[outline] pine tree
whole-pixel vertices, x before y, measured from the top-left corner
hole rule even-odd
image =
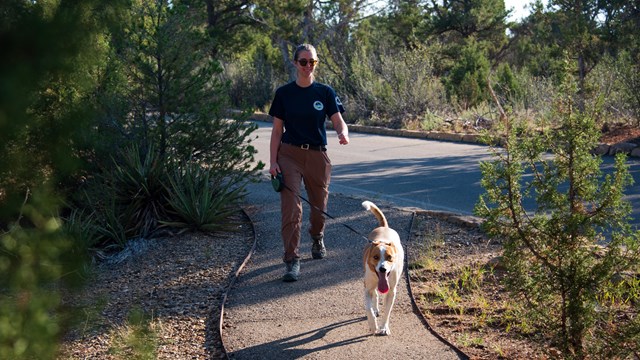
[[[548,128],[541,134],[530,131],[522,124],[508,124],[505,149],[495,149],[496,160],[481,164],[485,191],[475,209],[476,214],[486,219],[484,226],[489,234],[504,241],[504,262],[509,274],[507,284],[517,300],[525,302],[527,318],[540,328],[569,357],[581,359],[597,353],[606,358],[628,354],[638,350],[638,321],[636,305],[640,295],[636,278],[639,267],[639,232],[631,230],[629,225],[630,205],[623,200],[624,190],[632,181],[622,154],[616,157],[614,174],[603,176],[600,169],[601,159],[590,153],[599,136],[594,118],[598,117],[598,108],[588,112],[578,110],[576,86],[564,87],[564,95],[556,100],[554,115],[559,118],[560,126],[552,129]],[[547,155],[548,150],[552,152],[551,160]]]

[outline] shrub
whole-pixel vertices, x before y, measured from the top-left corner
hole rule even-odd
[[[161,222],[163,226],[178,228],[182,231],[192,230],[211,231],[230,229],[233,224],[228,221],[229,217],[238,210],[235,206],[243,194],[244,186],[232,182],[225,178],[223,174],[217,174],[212,169],[203,167],[197,163],[190,161],[179,167],[170,175],[167,187],[169,211],[172,219]]]
[[[108,183],[113,191],[116,205],[119,209],[126,233],[134,236],[149,237],[158,226],[158,219],[164,217],[166,205],[166,194],[164,186],[166,180],[165,169],[159,155],[152,147],[148,149],[141,149],[136,146],[132,146],[125,149],[122,153],[122,163],[114,162],[114,166],[108,173]]]
[[[238,59],[225,65],[225,71],[223,76],[229,83],[229,94],[231,103],[234,107],[239,108],[249,107],[253,109],[261,109],[269,105],[275,88],[278,82],[273,65],[269,62],[268,55],[261,47],[253,55]]]
[[[367,53],[363,50],[354,58],[351,67],[353,71],[349,82],[356,88],[353,92],[350,99],[356,118],[371,122],[370,118],[376,118],[380,122],[372,125],[382,125],[394,127],[405,127],[406,123],[418,120],[426,127],[430,127],[422,121],[433,117],[424,117],[426,113],[439,114],[445,112],[447,108],[444,87],[435,75],[435,62],[437,50],[431,49],[421,46],[415,48],[398,51],[388,49],[382,44],[378,53]]]
[[[588,75],[586,79],[587,85],[587,89],[596,94],[601,94],[604,110],[606,114],[602,123],[625,123],[632,124],[634,119],[637,125],[637,120],[640,113],[640,69],[638,66],[627,53],[622,53],[617,58],[607,57],[603,58],[593,70]]]
[[[0,279],[0,359],[41,359],[52,358],[57,348],[56,341],[61,329],[57,313],[60,301],[60,286],[65,284],[64,280],[78,280],[78,271],[81,267],[82,255],[74,245],[74,238],[64,231],[61,220],[56,214],[57,203],[51,199],[49,193],[38,191],[28,197],[21,209],[20,216],[16,222],[12,223],[9,230],[0,234],[0,271],[3,275]]]
[[[465,109],[476,105],[486,100],[489,100],[487,88],[488,88],[487,81],[490,67],[486,54],[478,43],[474,41],[470,41],[462,50],[460,58],[452,67],[448,75],[444,80],[449,98],[456,98],[460,106]]]
[[[167,179],[164,164],[159,160],[160,155],[152,148],[145,150],[131,144],[118,153],[111,160],[111,164],[104,166],[101,172],[89,178],[80,189],[80,193],[76,198],[74,210],[77,214],[77,221],[85,223],[81,226],[91,228],[96,237],[92,240],[85,240],[89,246],[105,250],[118,250],[123,248],[129,239],[140,237],[153,237],[159,226],[158,221],[166,216],[167,203],[165,185]]]
[[[519,124],[510,124],[504,150],[494,150],[496,160],[481,164],[484,191],[475,209],[476,214],[486,219],[484,227],[491,236],[503,238],[505,265],[509,274],[507,284],[514,296],[527,304],[526,320],[532,322],[562,349],[566,357],[584,358],[589,354],[607,354],[603,358],[623,357],[638,351],[637,331],[639,323],[636,305],[640,295],[629,279],[623,281],[627,290],[625,301],[603,301],[607,294],[615,293],[614,280],[627,273],[637,274],[640,251],[638,242],[640,233],[632,231],[629,224],[630,205],[622,200],[624,188],[632,182],[623,156],[616,157],[615,173],[603,177],[600,169],[601,159],[590,153],[599,136],[595,120],[599,113],[597,108],[577,113],[574,99],[565,95],[555,101],[554,112],[560,124],[559,128],[549,128],[541,135]],[[553,159],[547,160],[544,155],[549,148],[553,153]],[[575,87],[566,87],[565,94],[575,94]],[[536,203],[531,209],[524,206],[531,202]]]
[[[498,67],[496,72],[497,84],[495,91],[496,91],[497,96],[504,100],[505,104],[508,104],[511,109],[514,105],[520,102],[523,96],[523,89],[514,73],[512,71],[509,65],[505,63],[501,63]]]

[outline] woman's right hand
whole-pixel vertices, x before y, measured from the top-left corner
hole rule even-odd
[[[270,165],[269,173],[273,176],[275,176],[278,175],[276,174],[281,172],[281,170],[278,163],[274,163]]]

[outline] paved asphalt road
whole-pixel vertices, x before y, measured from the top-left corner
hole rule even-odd
[[[332,179],[330,191],[363,196],[369,195],[372,200],[383,199],[391,202],[398,206],[415,207],[427,210],[443,210],[465,215],[472,215],[474,206],[483,190],[480,184],[481,176],[479,166],[480,162],[490,160],[491,157],[486,146],[470,144],[375,135],[350,132],[351,143],[345,146],[339,145],[334,131],[328,130],[328,153],[333,165]],[[640,229],[640,158],[629,158],[628,163],[635,183],[625,191],[627,200],[631,202],[633,210],[633,224]],[[259,129],[254,133],[255,139],[252,144],[258,149],[257,159],[269,165],[269,144],[271,123],[257,122]],[[613,157],[605,157],[603,165],[605,172],[612,170]]]

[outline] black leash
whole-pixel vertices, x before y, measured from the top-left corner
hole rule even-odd
[[[278,176],[274,177],[272,175],[272,185],[277,192],[281,192],[284,188],[288,190],[303,200],[312,207],[322,213],[326,216],[334,220],[338,220],[337,219],[323,210],[317,207],[304,197],[298,193],[295,192],[286,185],[283,180],[281,173],[278,173]],[[337,221],[337,222],[353,232],[358,235],[364,238],[368,242],[372,242],[368,238],[359,232],[349,225],[343,222]]]

